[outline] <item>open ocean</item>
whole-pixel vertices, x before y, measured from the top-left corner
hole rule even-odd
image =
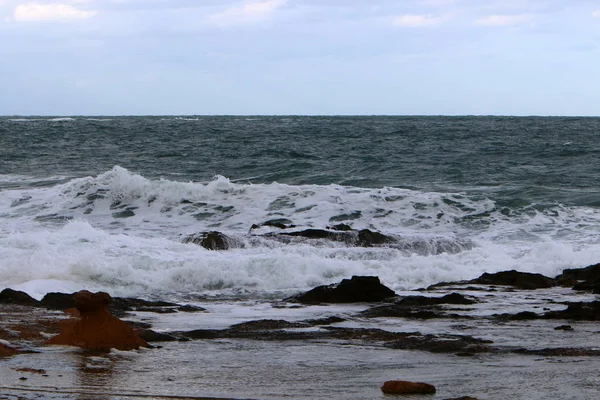
[[[482,273],[513,269],[556,275],[564,269],[600,262],[600,118],[520,117],[226,117],[155,117],[0,117],[0,286],[26,291],[38,298],[49,291],[104,290],[119,296],[136,296],[274,299],[355,275],[376,275],[393,290],[409,290],[442,281],[475,278]],[[364,248],[310,240],[289,244],[260,239],[250,226],[278,218],[303,228],[345,223],[357,229],[367,228],[400,237],[403,246]],[[245,247],[224,251],[211,251],[182,241],[187,234],[217,230],[240,240]]]

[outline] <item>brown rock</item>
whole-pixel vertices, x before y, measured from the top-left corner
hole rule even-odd
[[[75,306],[81,315],[79,319],[62,325],[60,334],[48,340],[47,344],[75,346],[90,350],[101,351],[108,351],[112,348],[123,350],[130,350],[142,347],[150,347],[129,325],[110,314],[108,310],[108,305],[111,299],[109,294],[103,292],[93,293],[86,291],[79,291],[73,297]]]
[[[435,394],[436,390],[434,386],[426,383],[395,380],[385,382],[381,389],[385,394]]]
[[[9,357],[15,355],[19,353],[17,350],[5,345],[1,343],[0,344],[0,357]]]

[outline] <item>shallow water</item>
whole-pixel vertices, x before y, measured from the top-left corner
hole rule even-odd
[[[89,357],[74,351],[48,350],[36,355],[19,356],[1,364],[0,393],[5,396],[11,394],[33,399],[38,389],[48,390],[56,394],[43,393],[43,397],[77,399],[100,398],[110,399],[139,398],[163,398],[170,396],[223,397],[241,399],[389,399],[378,389],[384,381],[396,379],[428,382],[437,386],[436,396],[408,396],[414,398],[444,399],[449,397],[468,395],[487,400],[514,398],[541,399],[596,399],[600,390],[600,379],[596,373],[600,364],[597,358],[560,358],[511,355],[481,355],[473,357],[460,357],[452,355],[438,355],[417,351],[404,351],[342,343],[264,342],[237,340],[167,343],[163,348],[136,352],[120,352],[101,357]],[[13,368],[31,367],[47,369],[48,377],[14,371]],[[19,381],[21,376],[26,376],[28,381]]]

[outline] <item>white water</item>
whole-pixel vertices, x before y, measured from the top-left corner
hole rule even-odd
[[[189,295],[281,298],[317,285],[335,282],[353,275],[376,275],[394,290],[412,289],[443,281],[473,278],[483,273],[511,269],[555,275],[565,268],[586,266],[600,261],[599,234],[600,212],[592,208],[558,206],[542,211],[531,209],[513,210],[509,217],[498,211],[492,199],[455,193],[428,193],[395,188],[370,189],[327,185],[240,184],[219,176],[207,183],[150,180],[118,167],[97,176],[75,179],[50,187],[0,190],[0,286],[24,290],[38,298],[49,291],[104,290],[118,296],[167,295],[184,298]],[[412,245],[405,248],[349,248],[339,243],[307,242],[286,245],[275,241],[257,238],[256,234],[268,232],[266,227],[249,234],[250,225],[284,217],[300,227],[323,228],[343,221],[358,229],[368,228],[396,235]],[[181,242],[186,234],[217,229],[246,243],[246,248],[217,252]],[[31,177],[2,176],[7,182],[30,181]],[[456,251],[444,252],[444,243],[453,245]]]

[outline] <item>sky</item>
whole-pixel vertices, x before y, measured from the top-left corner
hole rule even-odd
[[[600,115],[600,1],[574,0],[227,0],[0,0],[0,115],[319,115]]]

